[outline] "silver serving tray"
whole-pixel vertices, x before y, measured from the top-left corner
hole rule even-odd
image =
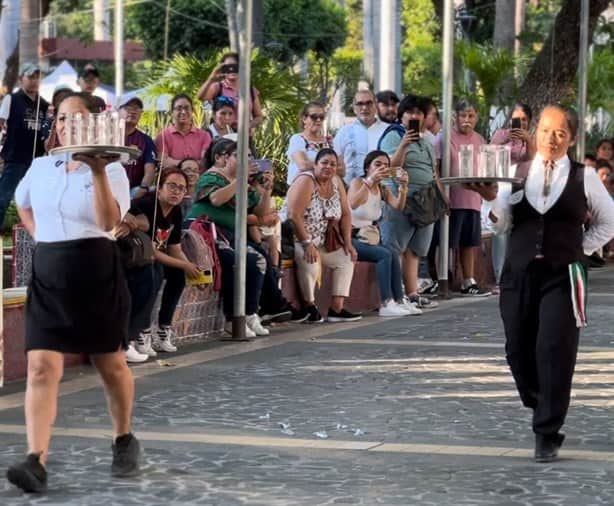
[[[441,183],[448,185],[462,184],[483,183],[501,183],[505,182],[509,183],[518,184],[522,183],[523,179],[515,177],[446,177],[441,179]]]
[[[49,153],[53,155],[59,154],[68,153],[74,156],[76,154],[107,154],[111,155],[115,154],[120,156],[119,161],[124,163],[132,159],[136,159],[141,155],[141,151],[136,148],[122,146],[108,145],[75,145],[71,146],[64,146],[51,149]]]

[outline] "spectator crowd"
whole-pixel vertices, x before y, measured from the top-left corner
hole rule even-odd
[[[498,283],[505,257],[507,236],[492,229],[489,204],[473,189],[459,185],[451,186],[448,201],[439,178],[443,149],[450,150],[450,177],[459,175],[459,146],[472,145],[476,155],[487,140],[476,131],[479,110],[471,98],[460,98],[455,105],[449,146],[443,145],[437,104],[430,98],[408,94],[401,98],[391,91],[356,90],[351,103],[355,118],[332,135],[326,130],[326,105],[314,101],[305,104],[299,116],[299,131],[287,139],[287,194],[279,210],[272,195],[275,172],[281,170],[269,160],[259,157],[252,145],[249,157],[248,232],[245,310],[247,337],[269,335],[269,322],[336,322],[360,320],[361,314],[349,311],[345,305],[355,273],[356,262],[374,263],[381,305],[380,317],[412,316],[437,306],[438,280],[436,262],[441,222],[422,219],[415,202],[429,210],[435,194],[449,207],[449,244],[458,259],[461,275],[460,296],[485,297],[498,289],[478,285],[475,272],[476,258],[484,233],[491,233],[494,277]],[[172,320],[186,285],[212,284],[220,291],[227,332],[232,333],[234,249],[238,160],[237,151],[238,55],[229,52],[195,94],[210,110],[211,122],[200,126],[194,120],[195,105],[190,92],[174,96],[170,103],[171,123],[153,138],[138,127],[145,104],[135,96],[118,107],[126,124],[125,145],[139,149],[140,156],[123,164],[130,185],[131,207],[114,233],[120,248],[131,297],[129,362],[143,361],[162,352],[174,352]],[[62,101],[74,93],[66,86],[57,87],[49,104],[39,94],[41,71],[36,64],[26,63],[20,67],[20,89],[4,98],[0,106],[0,125],[3,135],[0,187],[0,222],[4,217],[18,184],[36,158],[61,145],[57,134],[66,118],[56,114]],[[510,146],[512,163],[528,162],[535,154],[533,113],[526,104],[513,104],[508,126],[495,131],[489,143]],[[583,164],[593,166],[610,194],[614,194],[614,139],[602,139],[593,154],[586,155]],[[98,69],[89,63],[79,73],[80,96],[88,100],[92,113],[106,109],[104,101],[92,94],[100,82]],[[282,266],[292,263],[302,304],[297,308],[281,294]],[[253,133],[265,119],[258,89],[250,89],[250,128]],[[326,271],[332,288],[328,311],[323,315],[315,297]],[[602,256],[591,257],[595,266],[611,253],[606,245]],[[159,308],[153,318],[152,314],[159,297]]]

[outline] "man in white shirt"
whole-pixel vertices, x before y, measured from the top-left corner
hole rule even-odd
[[[556,458],[565,436],[558,431],[563,425],[568,409],[579,336],[579,328],[586,325],[585,304],[586,274],[581,262],[585,253],[589,255],[614,237],[614,204],[593,169],[570,160],[566,153],[576,136],[578,119],[574,112],[559,105],[550,105],[543,110],[536,131],[537,154],[533,161],[518,168],[517,175],[525,177],[524,184],[513,185],[511,193],[500,192],[491,213],[494,228],[504,231],[512,225],[507,257],[501,279],[501,311],[506,337],[506,356],[523,404],[533,410],[533,429],[536,438],[535,457],[536,462],[550,462]],[[495,196],[485,188],[475,188],[488,200]],[[590,216],[590,227],[584,227]]]
[[[353,108],[356,115],[356,120],[349,124],[342,127],[337,133],[333,142],[334,148],[339,157],[338,172],[348,186],[355,177],[362,177],[364,173],[363,163],[367,154],[377,148],[378,141],[388,125],[377,118],[376,113],[376,98],[371,90],[360,90],[354,95]]]

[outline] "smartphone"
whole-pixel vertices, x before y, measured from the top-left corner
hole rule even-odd
[[[239,69],[237,64],[226,64],[221,67],[221,72],[226,74],[231,73],[238,73]]]
[[[520,118],[512,118],[511,121],[511,128],[514,129],[520,129],[521,127],[521,122]]]
[[[263,172],[272,171],[273,169],[273,165],[271,160],[267,159],[256,159],[252,160],[252,162],[258,165],[258,172],[262,173]]]
[[[420,120],[410,119],[408,125],[408,130],[412,130],[417,133],[421,132],[420,131]]]

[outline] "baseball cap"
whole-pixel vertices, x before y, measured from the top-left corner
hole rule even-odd
[[[24,62],[20,67],[19,72],[19,76],[21,76],[25,75],[29,77],[33,75],[38,72],[39,74],[40,72],[40,68],[37,64],[30,62]]]
[[[128,106],[133,104],[137,106],[141,109],[144,109],[144,105],[142,100],[138,97],[134,96],[130,98],[129,98],[121,103],[120,108],[124,108]]]
[[[400,101],[397,95],[394,91],[390,90],[385,90],[377,93],[376,95],[376,99],[378,103],[390,104],[391,103],[399,103]]]
[[[100,77],[99,71],[98,70],[94,64],[89,63],[84,66],[79,75],[79,77],[84,78],[91,74],[95,76],[96,77]]]

